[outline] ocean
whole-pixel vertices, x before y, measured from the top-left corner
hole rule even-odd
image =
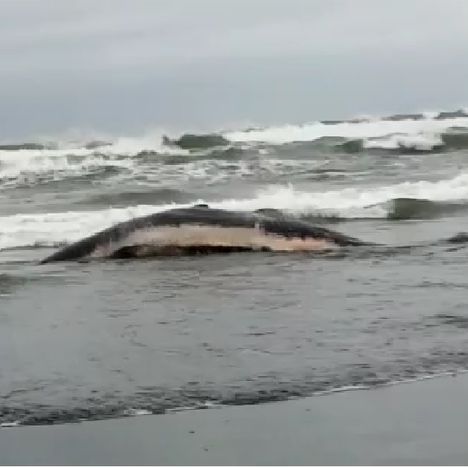
[[[374,117],[219,131],[208,134],[167,135],[156,130],[139,137],[44,139],[0,142],[0,420],[1,426],[50,424],[140,415],[226,405],[253,404],[390,384],[468,370],[468,285],[466,269],[468,218],[468,112],[463,110]],[[237,253],[204,256],[80,262],[41,265],[37,262],[59,247],[121,221],[175,207],[191,206],[196,202],[231,210],[279,209],[285,213],[381,245],[345,248],[331,253]]]

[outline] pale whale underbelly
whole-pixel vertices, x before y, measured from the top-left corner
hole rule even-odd
[[[104,257],[166,255],[174,255],[187,252],[216,252],[241,251],[308,252],[326,251],[336,249],[337,245],[325,239],[291,237],[287,237],[265,232],[260,228],[256,227],[252,228],[211,226],[197,225],[183,225],[179,226],[152,227],[135,231],[119,241],[97,246],[90,256],[96,258]]]

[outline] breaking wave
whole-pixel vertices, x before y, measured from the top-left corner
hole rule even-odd
[[[432,152],[436,151],[440,152],[454,150],[468,149],[468,129],[462,128],[453,128],[444,132],[436,133],[428,133],[410,134],[398,133],[379,137],[364,139],[354,139],[348,140],[336,146],[346,151],[353,153],[368,150],[376,150],[401,153],[422,152]]]
[[[412,183],[408,182],[382,187],[352,187],[321,192],[308,192],[297,190],[292,186],[271,186],[263,190],[259,190],[253,198],[236,198],[213,201],[207,200],[193,200],[187,203],[143,204],[133,206],[92,211],[75,211],[52,213],[18,214],[0,217],[2,228],[0,235],[0,249],[7,249],[31,246],[51,246],[75,241],[82,237],[122,221],[171,208],[189,206],[195,203],[207,202],[213,207],[231,210],[249,211],[264,208],[274,208],[299,217],[314,217],[348,219],[415,219],[428,218],[449,215],[468,208],[468,173],[463,173],[453,178],[436,182],[421,181]]]
[[[452,128],[468,129],[468,115],[464,112],[448,114],[445,118],[439,118],[440,114],[419,117],[411,116],[402,116],[401,119],[381,118],[333,122],[334,123],[320,122],[314,122],[301,125],[285,125],[281,126],[230,132],[223,134],[227,139],[234,142],[262,142],[276,144],[281,144],[300,141],[313,141],[325,137],[339,137],[351,139],[361,139],[365,140],[385,137],[393,135],[406,135],[410,138],[415,137],[432,137],[443,133]]]
[[[264,173],[278,174],[277,167],[296,165],[293,171],[279,171],[280,175],[294,176],[298,171],[309,171],[308,165],[320,154],[333,161],[337,152],[343,155],[365,153],[412,153],[439,152],[468,149],[468,113],[460,112],[405,115],[370,119],[321,122],[202,134],[187,133],[171,138],[160,131],[150,132],[140,137],[123,137],[74,141],[10,143],[0,144],[0,189],[21,187],[86,177],[102,180],[115,176],[154,181],[175,176],[169,166],[185,165],[184,173],[207,179],[211,183],[216,183],[235,174],[242,177],[254,174],[263,177]],[[252,160],[259,166],[250,168]]]

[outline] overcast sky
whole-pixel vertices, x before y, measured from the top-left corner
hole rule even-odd
[[[10,140],[25,136],[62,133],[70,129],[94,130],[126,135],[140,133],[159,126],[173,131],[186,129],[201,130],[257,124],[283,123],[368,114],[456,108],[468,105],[468,2],[463,0],[101,0],[0,0],[0,140]]]

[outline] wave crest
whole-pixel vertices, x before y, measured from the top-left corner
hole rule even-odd
[[[213,207],[231,210],[250,211],[266,208],[274,208],[295,216],[348,219],[388,218],[393,219],[412,219],[442,216],[466,209],[468,201],[468,173],[463,173],[454,178],[435,182],[420,181],[412,183],[408,182],[384,187],[353,187],[323,192],[305,192],[296,190],[293,186],[272,186],[264,190],[258,191],[256,197],[240,199],[236,198],[207,202]],[[193,200],[192,202],[180,204],[142,205],[93,211],[34,214],[19,214],[1,217],[0,249],[37,245],[54,245],[73,241],[122,221],[175,207],[184,207],[207,200]]]

